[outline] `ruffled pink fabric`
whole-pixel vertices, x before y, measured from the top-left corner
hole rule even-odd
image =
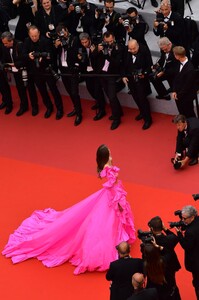
[[[126,199],[126,193],[118,176],[119,168],[115,167],[106,167],[99,175],[108,180],[103,184],[103,188],[75,205],[62,211],[56,211],[50,208],[42,210],[36,210],[29,218],[25,219],[15,232],[9,236],[9,240],[2,253],[4,256],[12,258],[13,263],[17,263],[30,258],[36,258],[42,262],[46,267],[55,267],[69,260],[76,268],[73,274],[79,274],[88,271],[104,271],[108,269],[110,262],[117,258],[117,252],[115,248],[121,241],[128,241],[132,244],[135,240],[135,233],[134,222],[130,206]],[[118,202],[122,208],[122,212],[119,208]]]

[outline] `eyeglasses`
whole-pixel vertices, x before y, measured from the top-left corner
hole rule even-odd
[[[190,217],[182,217],[182,220],[186,220],[192,216],[188,216]]]

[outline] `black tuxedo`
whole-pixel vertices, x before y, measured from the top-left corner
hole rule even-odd
[[[185,252],[185,265],[186,269],[190,272],[192,272],[193,278],[193,285],[195,288],[197,299],[199,299],[199,247],[199,216],[197,216],[187,227],[184,237],[183,236],[181,232],[178,232],[179,240],[180,244],[184,250]]]
[[[186,148],[188,149],[186,155],[190,158],[194,158],[198,157],[199,151],[199,119],[197,118],[191,118],[187,119],[187,124],[186,135],[184,130],[183,132],[178,131],[177,139],[176,144],[176,152],[179,153],[183,153],[183,152]]]
[[[173,44],[177,45],[184,46],[184,38],[183,40],[184,34],[184,24],[183,19],[179,14],[175,12],[171,12],[171,16],[170,16],[169,20],[165,21],[163,14],[159,13],[157,14],[157,18],[158,18],[162,19],[164,23],[168,23],[168,28],[165,32],[162,25],[163,24],[159,24],[157,28],[158,29],[153,29],[153,31],[156,36],[163,37],[167,37]]]
[[[161,77],[153,76],[150,77],[150,80],[154,86],[154,87],[157,92],[159,96],[164,96],[168,94],[167,90],[164,85],[162,81],[167,80],[171,89],[172,90],[174,78],[177,71],[178,66],[179,66],[178,62],[175,58],[172,50],[173,48],[173,46],[171,50],[168,54],[168,57],[165,52],[161,51],[161,55],[160,58],[157,63],[161,68],[164,73]]]
[[[133,58],[131,53],[127,51],[124,56],[124,66],[123,64],[124,69],[122,71],[123,77],[128,77],[129,81],[128,85],[133,98],[137,105],[142,115],[145,122],[151,122],[151,115],[149,102],[147,97],[151,92],[150,84],[149,79],[149,75],[151,71],[151,67],[153,63],[152,61],[151,54],[149,50],[145,45],[139,44],[139,49],[137,55],[136,53],[135,62],[133,62]],[[136,75],[139,73],[144,74],[144,78],[140,78]]]
[[[136,291],[132,296],[127,299],[128,300],[159,300],[157,290],[154,288],[150,288],[146,289],[142,289],[141,291]]]
[[[183,67],[181,71],[180,70],[180,64],[179,66],[178,73],[177,73],[173,83],[173,91],[177,93],[177,98],[176,103],[179,113],[184,115],[188,118],[193,117],[195,117],[195,114],[193,106],[193,101],[196,97],[196,90],[197,92],[196,83],[196,75],[194,67],[191,61],[187,61],[185,65]]]
[[[135,273],[143,273],[143,264],[142,260],[143,259],[126,257],[127,258],[121,258],[111,263],[106,275],[106,279],[113,282],[112,283],[110,289],[111,294],[110,295],[110,300],[123,300],[128,298],[133,292],[132,279],[132,275]]]
[[[24,61],[23,63],[22,55],[23,43],[19,41],[15,40],[13,42],[13,46],[9,48],[2,46],[2,62],[5,63],[14,63],[14,65],[18,70],[18,72],[13,72],[13,75],[15,80],[16,86],[20,100],[20,108],[26,110],[28,109],[28,99],[26,91],[26,87],[24,85],[22,78],[22,73],[20,69],[24,66]],[[12,105],[10,101],[8,102],[10,102],[9,106],[11,107]]]

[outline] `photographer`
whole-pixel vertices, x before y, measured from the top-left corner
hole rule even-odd
[[[166,249],[170,256],[169,267],[171,272],[169,276],[173,276],[173,282],[175,282],[175,276],[176,272],[180,270],[181,267],[178,259],[174,249],[177,244],[178,244],[179,240],[177,236],[170,230],[166,228],[162,222],[161,217],[157,216],[151,219],[148,223],[148,225],[154,237],[157,244],[164,247],[164,249]],[[180,299],[180,296],[179,291],[177,286],[176,285],[175,292],[175,299]]]
[[[7,75],[5,71],[4,70],[4,66],[2,62],[2,44],[0,41],[0,92],[2,95],[2,102],[0,105],[0,110],[4,109],[5,107],[5,114],[8,114],[12,112],[13,105],[11,91],[8,81]]]
[[[175,156],[176,157],[172,158],[172,164],[173,162],[175,168],[181,168],[187,166],[187,165],[192,166],[198,164],[199,144],[199,119],[197,118],[191,118],[185,119],[187,118],[183,115],[177,115],[174,119],[173,121],[176,126],[178,131],[176,143],[176,149]]]
[[[2,32],[1,39],[3,45],[2,50],[2,62],[4,66],[3,71],[12,73],[15,81],[17,90],[20,100],[20,109],[17,111],[16,116],[20,116],[24,114],[28,109],[28,99],[26,91],[26,87],[24,84],[22,76],[22,70],[24,67],[22,52],[23,43],[19,41],[15,40],[13,34],[7,31],[3,33]],[[9,101],[9,107],[8,111],[12,109],[12,105],[10,99]],[[31,102],[32,106],[34,105],[33,101],[35,100],[30,97]]]
[[[160,50],[161,50],[161,54],[160,58],[152,68],[152,72],[150,78],[150,80],[158,94],[155,98],[160,99],[170,100],[171,98],[168,92],[163,83],[163,81],[167,80],[169,84],[171,92],[172,90],[174,78],[175,77],[178,66],[178,62],[175,57],[173,53],[173,45],[170,40],[166,37],[161,37],[158,42]]]
[[[28,34],[29,32],[29,37],[25,40],[23,50],[23,55],[26,62],[29,77],[29,81],[34,82],[36,85],[41,95],[43,102],[47,109],[47,110],[44,116],[45,118],[49,118],[53,111],[53,105],[51,100],[47,89],[47,85],[48,85],[53,96],[55,104],[57,109],[56,117],[57,121],[63,117],[63,105],[61,96],[59,91],[56,85],[56,80],[60,77],[54,72],[51,59],[52,53],[52,47],[48,39],[40,35],[40,33],[37,27],[33,25],[29,27]]]
[[[112,114],[109,119],[112,120],[111,128],[109,129],[113,130],[117,129],[121,122],[121,117],[123,114],[122,108],[117,96],[117,84],[116,82],[118,78],[120,73],[123,55],[123,45],[116,43],[114,34],[108,31],[104,33],[102,43],[98,44],[93,53],[93,59],[96,60],[97,68],[96,68],[98,73],[105,76],[100,76],[100,83],[103,89],[109,100]]]
[[[131,39],[133,39],[137,40],[137,42],[145,45],[148,47],[147,43],[145,39],[145,32],[146,34],[148,28],[148,24],[144,21],[143,17],[139,14],[138,13],[137,9],[133,7],[129,7],[124,15],[123,13],[120,18],[119,21],[124,27],[126,31],[125,44],[126,45],[128,45],[128,41]]]
[[[94,57],[93,53],[96,47],[96,45],[92,43],[91,39],[87,33],[81,33],[79,36],[80,42],[82,47],[80,48],[79,49],[78,57],[79,59],[80,69],[82,73],[85,73],[90,76],[85,77],[86,86],[91,96],[95,99],[96,103],[95,105],[97,110],[96,116],[93,118],[95,122],[96,121],[102,119],[106,114],[105,110],[105,106],[106,102],[104,94],[100,81],[99,77],[95,76],[97,72],[97,62]]]
[[[74,107],[73,111],[67,114],[68,117],[76,116],[74,123],[75,126],[77,126],[81,123],[82,119],[82,110],[80,98],[79,93],[79,71],[78,50],[79,42],[77,37],[72,36],[68,31],[68,29],[63,25],[58,25],[56,28],[57,37],[58,37],[55,41],[54,45],[57,50],[58,58],[58,67],[61,72],[61,76],[64,86],[72,101]]]
[[[142,255],[144,264],[144,271],[147,277],[147,288],[156,288],[158,293],[159,299],[164,300],[181,300],[178,290],[177,285],[176,287],[175,273],[170,267],[171,256],[169,252],[164,247],[157,244],[157,243],[154,237],[150,243],[143,243],[141,246]]]
[[[25,38],[28,37],[28,28],[29,26],[34,24],[34,20],[35,14],[38,8],[38,5],[37,0],[13,0],[13,4],[16,6],[16,10],[17,14],[19,17],[15,30],[15,38],[21,41],[24,41]]]
[[[198,213],[195,207],[194,207],[190,205],[183,207],[181,211],[182,219],[182,220],[186,226],[185,232],[183,234],[180,228],[176,228],[177,233],[179,238],[179,242],[185,252],[185,266],[186,270],[192,273],[193,279],[193,286],[194,286],[197,299],[199,299],[199,254],[198,256],[199,250],[199,218]]]
[[[125,39],[126,31],[124,27],[120,22],[120,17],[121,17],[120,13],[119,13],[114,10],[115,2],[114,0],[105,0],[104,3],[104,7],[103,11],[99,10],[96,10],[95,17],[96,27],[98,31],[102,32],[102,34],[103,34],[108,31],[113,33],[115,38],[116,42],[123,43],[124,43]]]
[[[149,75],[151,71],[151,67],[153,63],[152,60],[151,54],[148,48],[144,45],[140,44],[135,40],[131,39],[128,43],[128,48],[124,56],[124,61],[122,73],[123,73],[123,81],[129,88],[134,100],[139,108],[139,115],[134,119],[139,120],[144,119],[144,124],[142,127],[143,130],[149,129],[152,123],[152,120],[149,102],[147,97],[151,92],[150,84],[149,79]]]
[[[164,36],[168,38],[173,44],[183,46],[184,26],[183,18],[177,13],[176,12],[172,12],[171,7],[170,1],[168,0],[163,0],[160,6],[160,10],[156,13],[156,17],[154,21],[154,26],[153,31],[156,36],[164,37]]]

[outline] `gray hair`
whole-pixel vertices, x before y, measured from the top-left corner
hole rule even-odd
[[[2,39],[6,38],[9,42],[10,41],[14,40],[14,36],[11,32],[7,31],[6,31],[2,33],[1,38]]]
[[[186,205],[188,206],[184,206],[182,209],[182,214],[186,214],[188,217],[192,217],[192,216],[196,217],[198,214],[198,213],[195,207],[194,207],[190,205]]]
[[[80,41],[84,39],[90,39],[90,37],[88,33],[84,32],[83,32],[81,33],[80,33],[79,37]]]
[[[164,37],[160,38],[158,42],[158,46],[161,48],[163,46],[165,46],[171,44],[171,42],[167,37]]]

